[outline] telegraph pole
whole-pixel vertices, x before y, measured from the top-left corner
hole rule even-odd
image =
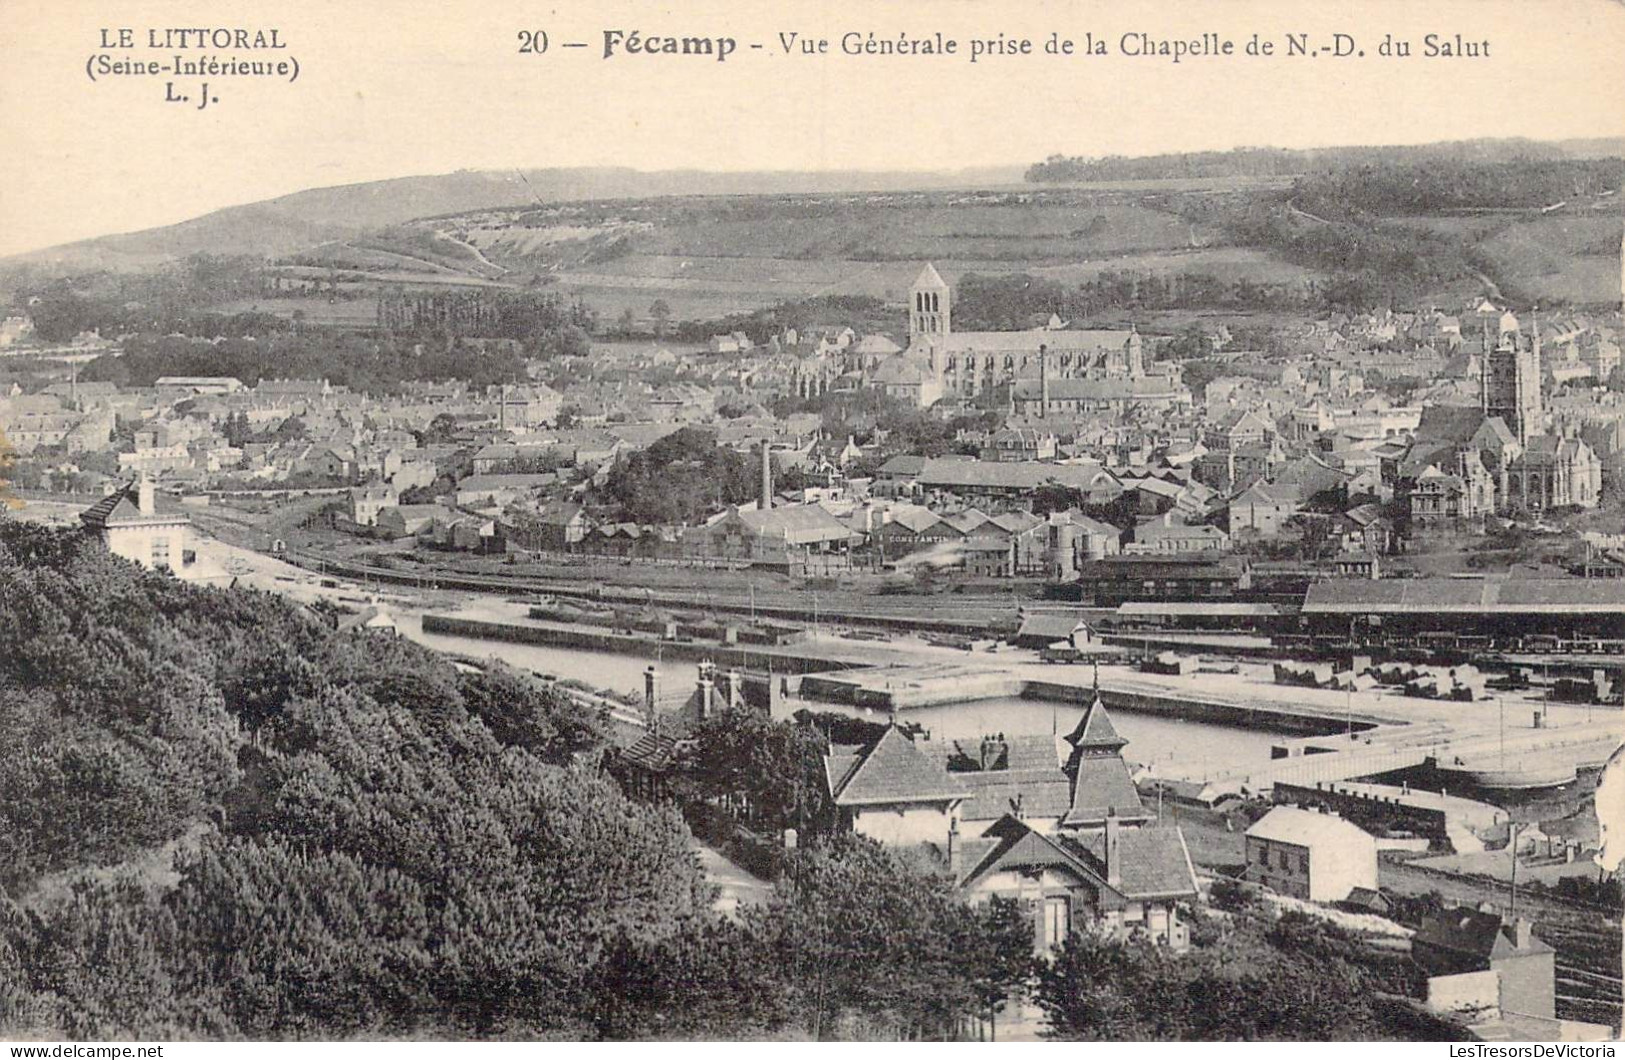
[[[1517,877],[1518,855],[1518,835],[1524,826],[1516,822],[1509,821],[1509,827],[1511,839],[1509,846],[1511,857],[1511,886],[1509,920],[1515,921],[1517,912]]]
[[[1497,700],[1499,715],[1499,746],[1500,768],[1505,769],[1505,729],[1504,698],[1498,696]]]

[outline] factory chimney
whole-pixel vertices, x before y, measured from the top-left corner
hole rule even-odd
[[[1038,362],[1040,381],[1040,418],[1047,418],[1047,413],[1050,400],[1049,384],[1047,368],[1047,345],[1041,344],[1038,351]]]
[[[761,447],[761,478],[759,508],[764,511],[771,509],[773,493],[771,455],[768,443],[764,440]]]

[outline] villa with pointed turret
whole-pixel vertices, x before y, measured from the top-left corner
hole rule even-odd
[[[893,847],[924,846],[939,854],[967,900],[978,902],[996,896],[1017,900],[1034,919],[1035,946],[1042,951],[1059,944],[1070,931],[1088,926],[1122,936],[1140,934],[1165,946],[1184,947],[1189,935],[1178,914],[1179,904],[1196,901],[1200,892],[1181,829],[1161,822],[1144,806],[1122,753],[1126,745],[1097,692],[1067,735],[987,736],[978,741],[915,742],[894,725],[868,746],[833,745],[825,761],[830,793],[846,827]]]

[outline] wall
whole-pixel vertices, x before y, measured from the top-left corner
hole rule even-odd
[[[1487,970],[1429,977],[1426,988],[1426,1005],[1435,1012],[1498,1012],[1500,1003],[1500,977],[1496,972]]]
[[[1245,842],[1247,871],[1247,878],[1284,895],[1305,900],[1311,899],[1310,883],[1311,877],[1305,866],[1310,851],[1305,847],[1266,840],[1249,836]]]
[[[141,526],[114,528],[106,533],[105,540],[109,550],[114,554],[138,563],[150,570],[153,566],[152,546],[160,538],[167,539],[169,556],[168,569],[178,577],[185,579],[190,572],[184,561],[184,553],[194,548],[189,523],[177,522],[169,525]]]
[[[1517,956],[1492,962],[1491,967],[1500,977],[1500,1005],[1503,1012],[1550,1018],[1555,1017],[1555,955],[1550,952]]]
[[[423,631],[487,639],[622,653],[643,656],[658,650],[665,658],[687,660],[712,660],[725,669],[730,667],[768,671],[778,674],[799,674],[846,668],[849,662],[785,653],[770,653],[711,642],[688,642],[664,640],[585,628],[564,629],[482,621],[429,614],[422,618]]]
[[[1363,887],[1374,890],[1378,887],[1376,845],[1372,837],[1363,833],[1351,836],[1346,841],[1330,842],[1316,847],[1311,856],[1311,869],[1310,898],[1315,901],[1332,902],[1345,900],[1354,887]]]
[[[901,808],[881,806],[852,808],[854,831],[886,845],[910,846],[922,843],[932,843],[946,850],[952,817],[943,804],[931,806],[912,806]]]

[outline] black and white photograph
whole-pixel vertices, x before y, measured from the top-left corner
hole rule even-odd
[[[941,2],[601,3],[0,0],[0,929],[0,1040],[11,1057],[229,1058],[263,1043],[440,1043],[458,1057],[508,1042],[1099,1043],[1398,1042],[1410,1056],[1612,1057],[1621,1029],[1625,819],[1625,4],[1616,0]]]

